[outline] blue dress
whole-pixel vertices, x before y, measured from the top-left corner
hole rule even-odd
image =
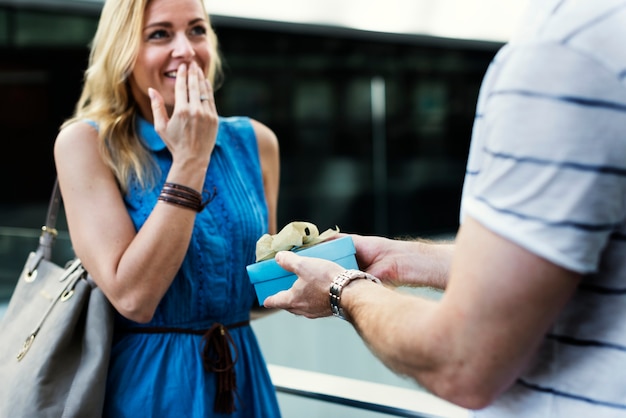
[[[160,303],[152,320],[146,324],[139,324],[116,315],[116,339],[112,349],[104,417],[131,418],[263,417],[270,418],[280,417],[276,393],[255,335],[247,321],[256,296],[244,266],[254,262],[256,240],[267,231],[267,212],[256,138],[248,117],[220,118],[217,140],[206,176],[204,197],[211,195],[212,199],[205,209],[197,215],[189,248],[177,276]],[[235,348],[231,347],[236,380],[235,411],[231,414],[213,412],[216,389],[216,374],[205,370],[202,357],[203,335],[189,332],[142,332],[141,328],[149,329],[206,330],[217,322],[228,328]],[[124,201],[137,230],[142,227],[154,206],[171,165],[171,155],[151,124],[139,117],[136,129],[154,156],[161,170],[161,177],[153,190],[143,190],[136,184],[132,184]]]

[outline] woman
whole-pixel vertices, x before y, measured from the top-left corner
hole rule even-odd
[[[275,233],[279,172],[278,142],[272,131],[261,123],[244,117],[219,118],[214,102],[212,85],[220,69],[217,40],[201,0],[106,0],[94,40],[84,86],[74,116],[63,125],[55,144],[55,159],[74,251],[117,311],[116,338],[111,355],[104,415],[112,417],[202,417],[224,415],[242,417],[280,417],[275,392],[255,337],[248,321],[255,297],[244,267],[254,261],[256,240],[265,232]]]

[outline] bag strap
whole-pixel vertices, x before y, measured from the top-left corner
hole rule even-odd
[[[49,204],[45,223],[42,227],[42,232],[39,239],[39,244],[35,254],[37,255],[31,258],[31,262],[26,267],[30,275],[37,267],[42,259],[50,260],[52,255],[52,248],[58,233],[56,229],[56,225],[57,217],[61,203],[61,194],[57,178],[54,183],[53,189]]]
[[[56,227],[57,218],[61,202],[61,194],[57,178],[54,183],[53,189],[49,204],[45,223],[42,227],[42,232],[39,241],[39,246],[38,251],[40,251],[44,254],[44,258],[50,261],[53,244],[58,234]]]

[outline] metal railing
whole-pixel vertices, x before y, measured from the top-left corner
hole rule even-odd
[[[392,416],[418,418],[460,418],[469,415],[466,410],[420,390],[415,390],[332,375],[276,365],[270,363],[268,367],[274,384],[278,392],[356,408],[386,414]]]

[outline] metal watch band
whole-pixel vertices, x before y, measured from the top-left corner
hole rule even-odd
[[[330,307],[333,315],[345,320],[346,320],[341,304],[341,295],[344,287],[348,285],[352,281],[356,279],[365,279],[381,284],[381,281],[377,278],[367,273],[353,269],[348,269],[336,276],[331,284],[329,294]]]

